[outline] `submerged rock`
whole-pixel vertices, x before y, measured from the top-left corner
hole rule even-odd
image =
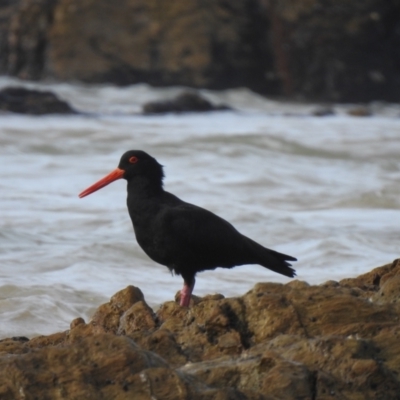
[[[335,115],[335,111],[333,107],[331,106],[319,106],[312,111],[312,115],[320,117],[331,116]]]
[[[38,115],[51,114],[73,114],[77,113],[68,103],[58,98],[54,93],[47,91],[41,91],[23,88],[21,87],[8,87],[0,90],[0,110],[18,113]]]
[[[166,302],[155,313],[146,303],[140,289],[130,286],[114,295],[108,303],[101,305],[87,324],[80,317],[71,322],[71,330],[29,340],[17,337],[0,341],[0,398],[8,400],[21,397],[46,399],[61,398],[108,399],[114,398],[175,399],[336,399],[398,399],[400,390],[400,260],[394,262],[355,278],[313,286],[301,281],[292,281],[287,284],[259,283],[245,295],[235,298],[225,298],[220,295],[194,297],[191,308],[183,308],[175,301]]]
[[[352,116],[359,117],[365,117],[372,116],[372,113],[369,107],[365,106],[357,106],[350,108],[347,113]]]

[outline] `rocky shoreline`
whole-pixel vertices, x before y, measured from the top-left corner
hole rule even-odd
[[[155,312],[147,305],[139,288],[129,286],[114,295],[109,302],[100,306],[88,324],[81,317],[73,320],[68,331],[32,338],[16,337],[0,340],[0,398],[4,400],[27,399],[192,399],[311,399],[400,399],[400,259],[356,278],[328,282],[314,287],[297,279],[286,284],[260,283],[242,297],[226,298],[220,294],[193,298],[190,309],[182,308],[174,301],[166,302]]]

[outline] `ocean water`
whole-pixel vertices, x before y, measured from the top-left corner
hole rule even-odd
[[[30,337],[68,329],[70,321],[80,315],[88,321],[94,310],[116,292],[130,284],[140,287],[148,303],[156,310],[163,301],[171,300],[182,285],[181,277],[171,275],[168,269],[151,261],[137,245],[126,208],[126,181],[118,181],[83,199],[77,198],[80,192],[116,167],[122,154],[128,149],[142,149],[154,156],[165,168],[165,188],[185,200],[211,210],[234,224],[237,229],[265,246],[299,258],[295,266],[299,279],[314,284],[356,276],[400,256],[400,105],[372,103],[373,117],[354,117],[346,114],[351,105],[334,105],[335,116],[313,117],[312,112],[318,105],[271,101],[242,88],[220,92],[202,91],[203,95],[217,103],[227,103],[236,110],[199,114],[140,116],[141,105],[147,101],[168,98],[180,93],[184,88],[155,89],[145,85],[134,85],[126,88],[47,83],[36,84],[1,78],[0,87],[15,85],[52,90],[85,114],[69,116],[29,116],[5,113],[0,114],[0,338],[25,335]],[[201,295],[218,292],[228,296],[242,295],[260,281],[287,282],[291,280],[259,266],[244,266],[229,270],[219,269],[198,274],[194,294]]]

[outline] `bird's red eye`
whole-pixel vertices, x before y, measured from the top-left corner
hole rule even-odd
[[[135,156],[133,156],[129,158],[129,162],[133,164],[138,162],[138,158]]]

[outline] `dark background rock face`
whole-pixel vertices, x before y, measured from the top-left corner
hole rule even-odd
[[[58,0],[16,0],[18,1],[8,3],[3,9],[5,16],[3,22],[0,26],[0,31],[1,55],[0,65],[4,73],[24,79],[39,79],[44,76],[45,63],[47,62],[46,51],[48,44],[48,31],[53,21],[53,12]]]
[[[121,84],[145,82],[155,85],[186,85],[196,87],[212,87],[217,89],[243,85],[266,90],[268,85],[263,77],[265,69],[272,68],[272,57],[266,50],[265,41],[267,20],[255,0],[243,0],[236,2],[198,0],[167,2],[152,0],[120,0],[116,2],[81,0],[60,0],[54,14],[54,23],[49,36],[50,45],[48,54],[49,72],[61,79],[78,79],[88,82],[100,82],[105,81]]]
[[[122,85],[144,82],[157,86],[180,85],[218,89],[244,86],[261,93],[310,100],[339,101],[400,100],[400,0],[238,0],[234,2],[223,0],[195,0],[166,2],[158,0],[119,0],[111,2],[107,0],[0,0],[0,72],[25,79],[55,78],[59,80],[78,80],[89,83],[108,82]]]
[[[321,98],[336,101],[366,101],[376,99],[384,99],[392,101],[399,101],[400,77],[400,0],[370,0],[349,2],[345,0],[268,0],[267,4],[271,25],[276,66],[282,80],[284,93],[291,95],[299,95],[305,98]]]

